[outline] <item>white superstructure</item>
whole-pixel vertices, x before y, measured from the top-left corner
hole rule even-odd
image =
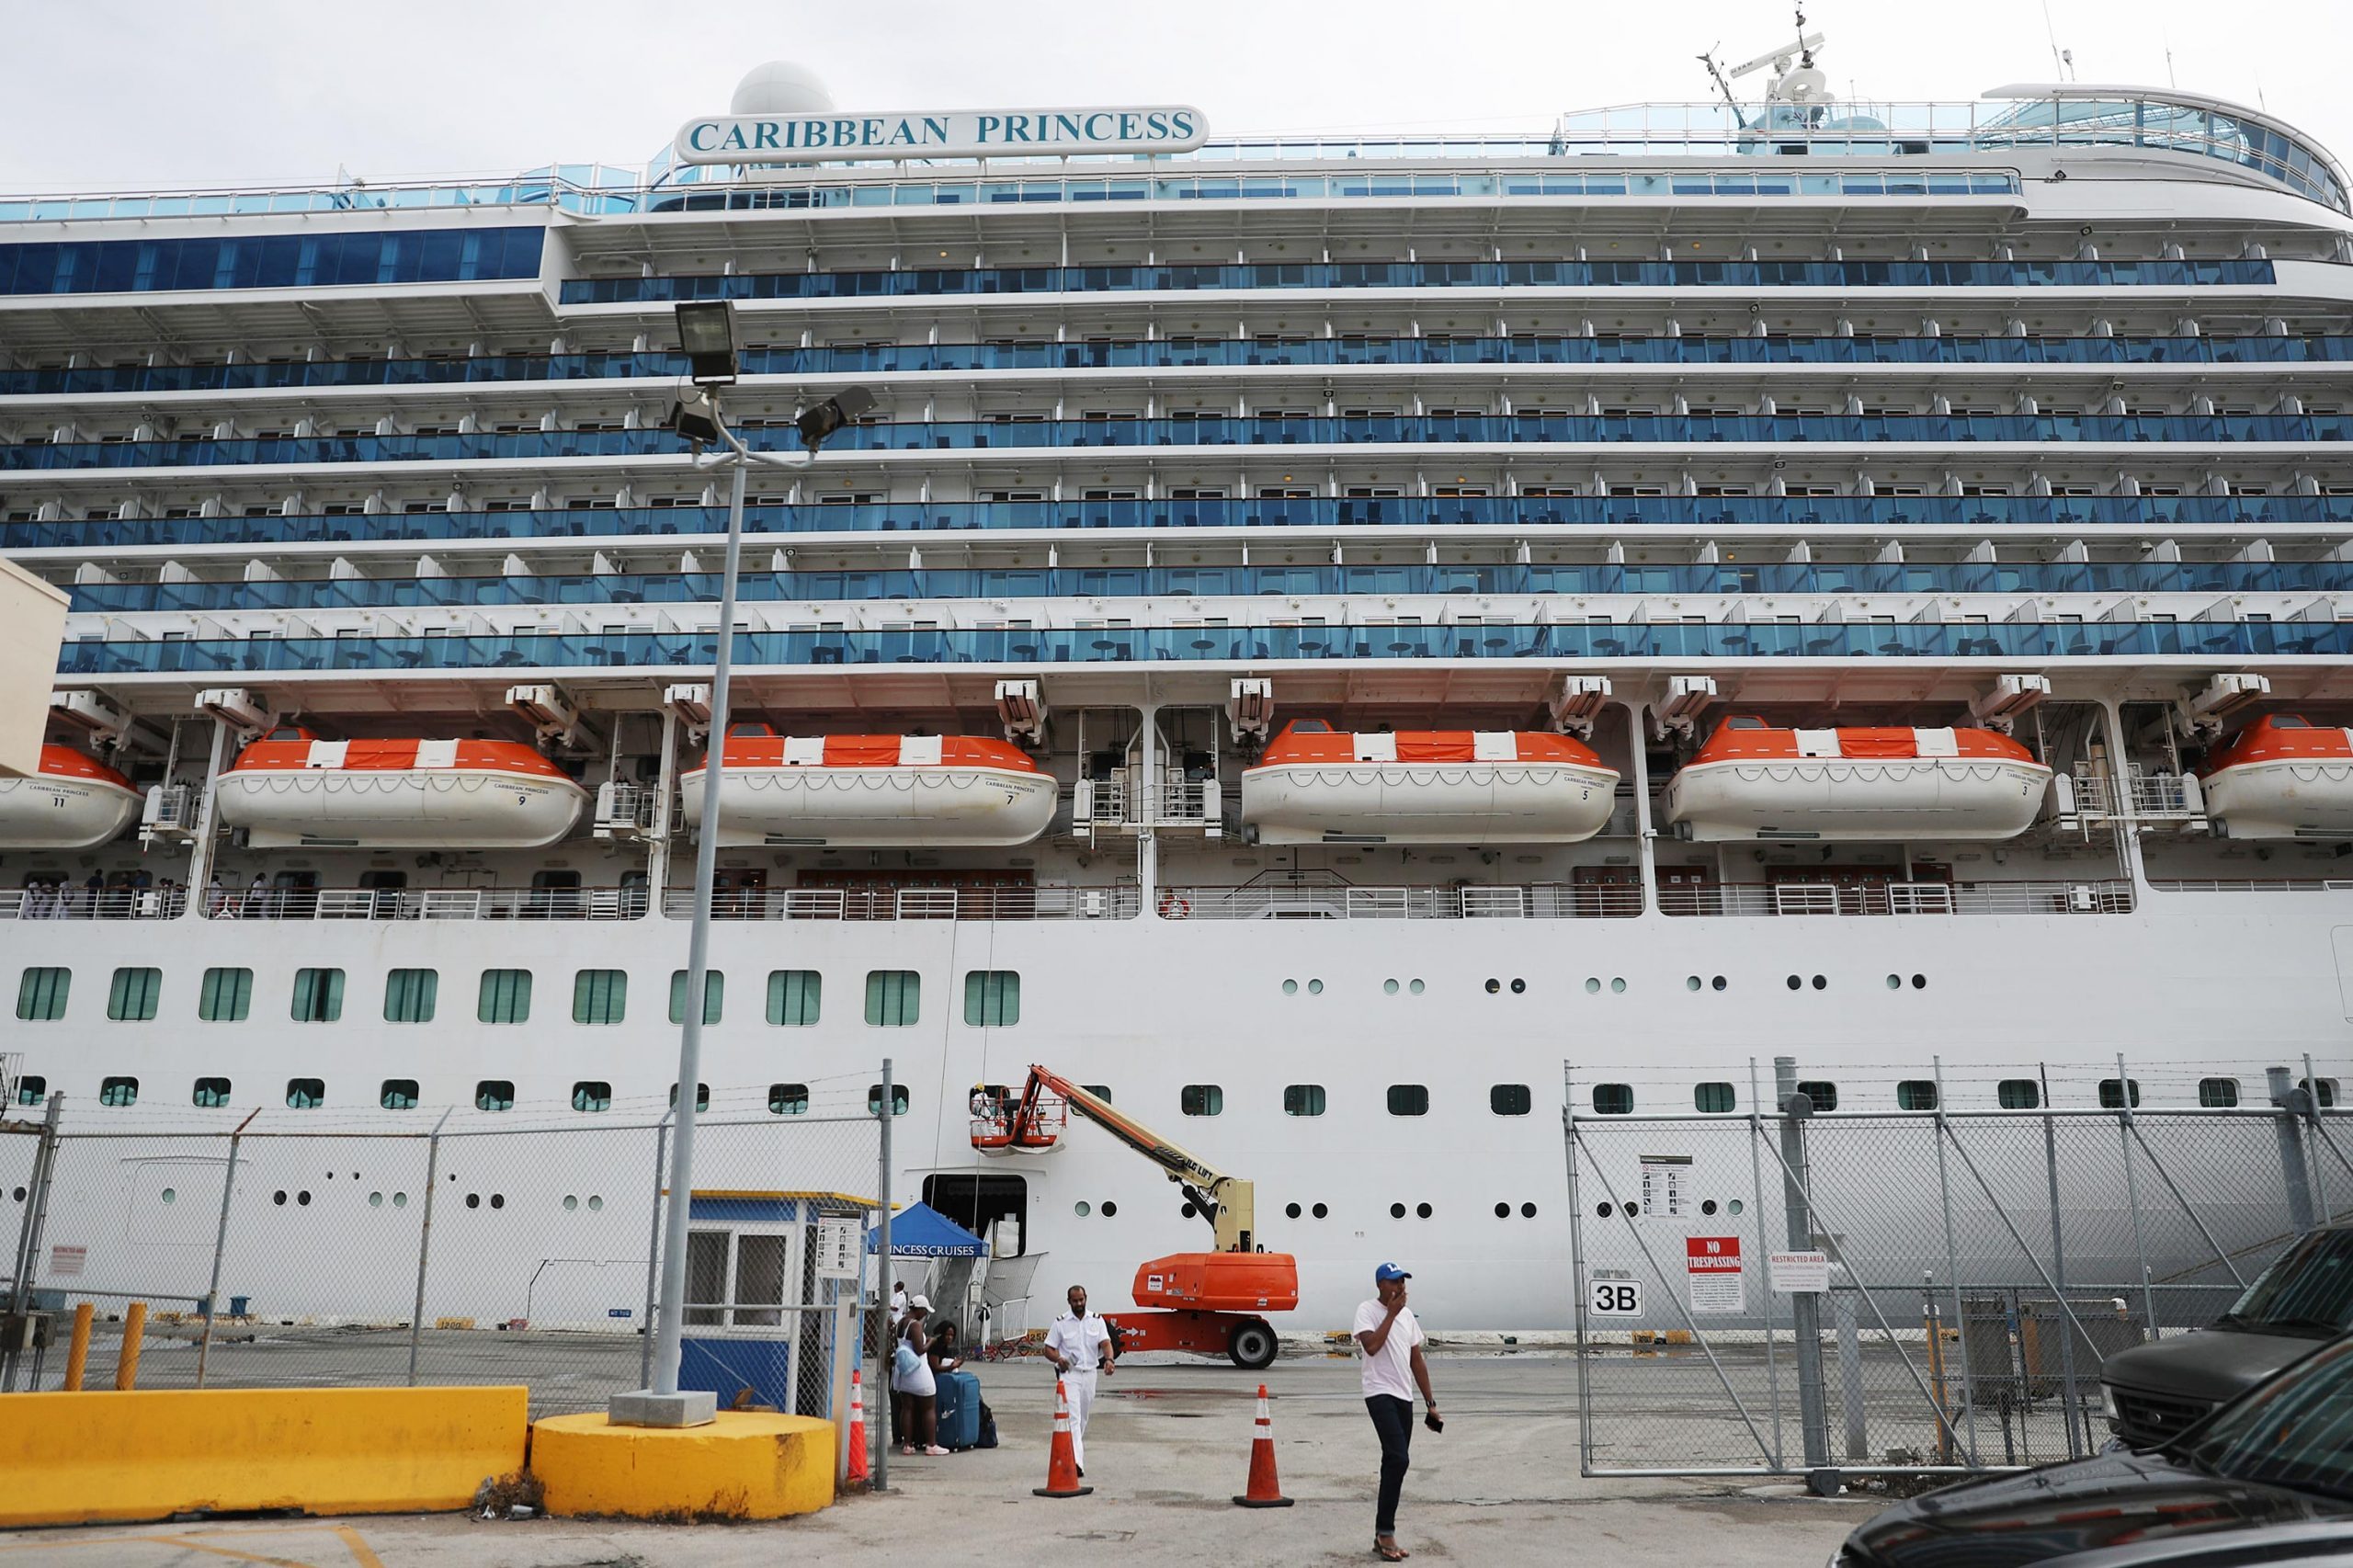
[[[2341,818],[2218,832],[2200,759],[2258,715],[2353,723],[2353,230],[2342,166],[2271,114],[2172,90],[2032,84],[1934,106],[1835,102],[1808,61],[1785,62],[1765,103],[1611,108],[1529,139],[1218,140],[1181,153],[1074,152],[1117,107],[1075,113],[1025,157],[541,169],[500,185],[0,199],[0,551],[74,594],[51,734],[147,792],[137,829],[82,844],[98,785],[48,835],[5,804],[0,901],[20,1097],[227,1127],[256,1105],[318,1104],[429,1126],[659,1107],[670,1086],[698,790],[725,495],[665,424],[681,380],[674,303],[734,300],[745,370],[726,406],[755,446],[790,448],[798,410],[858,385],[877,407],[796,475],[754,472],[732,717],[767,729],[777,756],[729,778],[711,963],[727,988],[702,1050],[715,1105],[787,1114],[890,1055],[908,1096],[897,1185],[1117,1300],[1137,1261],[1201,1244],[1158,1172],[1078,1131],[1051,1156],[976,1154],[967,1099],[1043,1062],[1257,1183],[1262,1240],[1301,1258],[1302,1326],[1337,1324],[1374,1261],[1410,1258],[1424,1315],[1447,1326],[1565,1323],[1562,1059],[1650,1062],[1641,1110],[1745,1111],[1749,1059],[1792,1053],[1850,1109],[1888,1109],[1929,1057],[1989,1106],[2006,1064],[2050,1062],[2052,1096],[2090,1105],[2117,1057],[2260,1101],[2262,1061],[2347,1067],[2353,891]],[[558,1210],[580,1174],[506,1195],[518,1251],[640,1247],[642,1214]],[[763,66],[724,123],[743,127],[835,111],[807,73]],[[1813,749],[1676,777],[1737,715]],[[369,1244],[363,1178],[323,1194],[312,1267]],[[1252,771],[1290,720],[1354,739],[1344,761]],[[328,752],[257,777],[239,758],[280,723]],[[561,777],[516,778],[426,746],[532,747]],[[336,744],[416,743],[397,781],[355,776]],[[1501,746],[1550,731],[1590,748],[1594,766]],[[1838,736],[1902,733],[1909,752],[1857,755]]]

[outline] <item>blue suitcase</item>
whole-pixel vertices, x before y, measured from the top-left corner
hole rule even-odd
[[[977,1378],[968,1371],[957,1370],[937,1374],[937,1426],[938,1445],[952,1450],[975,1449],[980,1443],[982,1402]]]

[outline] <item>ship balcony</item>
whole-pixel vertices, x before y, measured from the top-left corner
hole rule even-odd
[[[1661,912],[1671,916],[1696,917],[2076,915],[2131,913],[2135,905],[2132,885],[2124,880],[2072,881],[2028,881],[1964,883],[1922,882],[1687,884],[1661,888]]]
[[[393,888],[330,888],[281,886],[210,891],[202,903],[210,918],[256,920],[616,920],[638,918],[646,912],[649,898],[642,885],[603,887],[488,887],[426,889]]]
[[[1552,884],[1377,887],[1336,884],[1303,885],[1256,884],[1245,886],[1172,886],[1161,891],[1157,913],[1168,919],[1262,920],[1360,920],[1627,918],[1642,914],[1643,891],[1637,886]]]
[[[714,894],[712,918],[725,920],[896,921],[904,920],[1108,920],[1134,918],[1141,907],[1141,890],[1131,885],[1076,886],[1050,884],[1034,886],[974,885],[939,888],[745,888],[722,890]],[[671,888],[664,893],[663,913],[671,919],[691,918],[695,905],[691,889]]]
[[[185,912],[188,891],[182,888],[113,886],[94,890],[85,887],[64,886],[52,891],[36,886],[0,890],[0,921],[57,919],[169,919]]]

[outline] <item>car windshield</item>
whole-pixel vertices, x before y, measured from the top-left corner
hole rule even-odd
[[[2319,1494],[2353,1501],[2353,1338],[2320,1351],[2222,1411],[2184,1438],[2174,1452],[2191,1467],[2237,1481]]]
[[[2244,1331],[2330,1335],[2353,1326],[2353,1230],[2314,1231],[2291,1247],[2251,1284],[2215,1326]]]

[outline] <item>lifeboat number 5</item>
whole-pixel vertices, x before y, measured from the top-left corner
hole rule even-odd
[[[1173,892],[1163,893],[1158,904],[1158,913],[1161,918],[1175,920],[1189,918],[1191,912],[1191,904],[1188,899]]]

